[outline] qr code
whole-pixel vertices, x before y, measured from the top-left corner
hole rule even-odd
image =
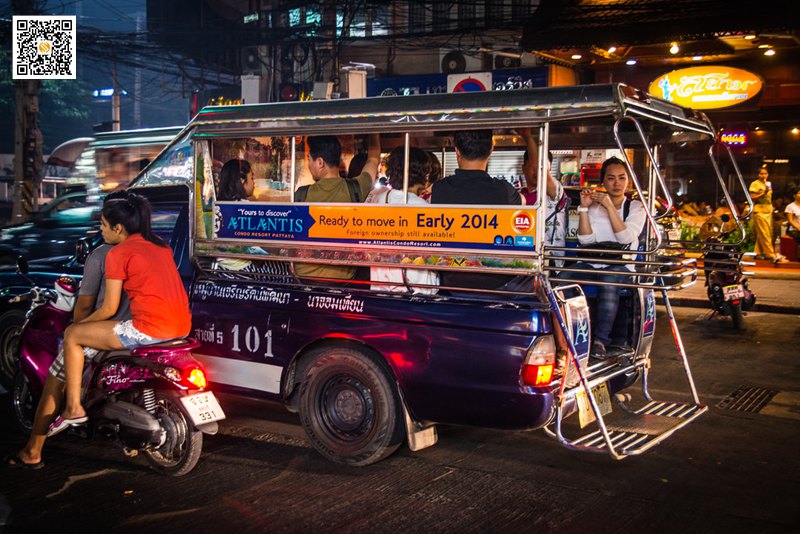
[[[13,52],[12,75],[13,79],[76,79],[76,16],[13,16],[13,31],[12,48]]]

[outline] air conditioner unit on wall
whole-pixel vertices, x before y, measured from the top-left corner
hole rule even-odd
[[[440,49],[440,72],[448,74],[453,74],[467,72],[482,71],[482,54],[476,53],[475,54],[467,53],[457,50]]]
[[[521,59],[518,57],[511,57],[510,55],[500,54],[494,54],[493,63],[494,69],[499,70],[518,68],[521,66]]]
[[[241,48],[241,64],[242,74],[260,74],[264,66],[264,62],[266,55],[266,47],[258,46],[251,46]]]

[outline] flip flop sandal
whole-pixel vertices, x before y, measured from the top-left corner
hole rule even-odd
[[[88,420],[88,416],[78,417],[79,418],[66,419],[59,415],[55,419],[48,428],[47,437],[52,437],[62,432],[71,426],[75,426],[85,424]]]
[[[40,469],[44,467],[44,463],[41,459],[38,463],[26,463],[20,458],[18,454],[11,454],[4,457],[3,462],[7,468],[12,469],[19,469],[36,470]]]

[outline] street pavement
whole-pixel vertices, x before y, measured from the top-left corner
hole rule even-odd
[[[220,394],[227,416],[216,436],[205,436],[203,454],[196,469],[182,478],[163,477],[148,469],[142,457],[126,458],[112,444],[88,442],[67,434],[48,440],[44,469],[38,471],[0,470],[0,533],[9,534],[52,531],[94,533],[226,532],[396,533],[414,532],[480,534],[488,532],[702,534],[800,533],[800,520],[795,503],[800,499],[800,465],[796,449],[800,426],[799,368],[795,352],[785,349],[797,343],[800,316],[750,312],[742,332],[732,328],[729,321],[708,321],[694,308],[675,309],[700,401],[709,407],[708,413],[643,455],[617,462],[604,455],[585,454],[564,449],[542,431],[520,432],[441,425],[437,445],[412,453],[406,446],[379,464],[358,469],[328,462],[311,447],[295,414],[262,401]],[[649,379],[651,393],[658,400],[688,399],[688,387],[662,307],[658,319]],[[8,399],[0,397],[0,452],[15,451],[24,438],[12,431]],[[766,406],[736,408],[726,401],[744,386],[770,392]],[[5,531],[2,526],[2,512],[9,514]],[[629,393],[641,396],[641,388],[634,386]]]
[[[756,265],[748,269],[755,274],[748,276],[750,288],[756,296],[756,304],[752,311],[800,315],[800,262],[791,262],[783,264],[777,264],[764,260],[755,260]],[[696,282],[693,286],[680,290],[669,292],[670,303],[674,306],[705,308],[711,309],[706,293],[705,280],[702,267],[698,265],[698,277]],[[657,302],[661,303],[663,299],[659,297]]]

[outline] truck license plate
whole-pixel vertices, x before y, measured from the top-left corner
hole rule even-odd
[[[578,392],[576,399],[578,404],[580,428],[584,428],[588,424],[595,420],[596,418],[584,389]],[[605,415],[612,412],[612,407],[606,383],[602,383],[592,388],[592,393],[597,403],[601,415]]]
[[[743,286],[740,284],[735,284],[737,285],[724,286],[723,289],[724,300],[727,301],[744,298],[745,295]]]
[[[225,419],[225,415],[213,393],[209,391],[187,396],[180,398],[190,417],[195,425],[200,425]]]

